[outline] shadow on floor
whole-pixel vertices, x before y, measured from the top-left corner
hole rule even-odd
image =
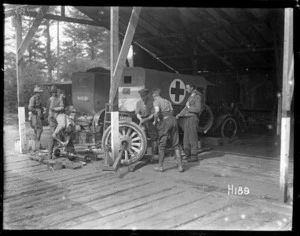
[[[213,158],[220,157],[224,156],[224,153],[220,152],[211,152],[203,154],[197,158],[201,160],[209,159]]]

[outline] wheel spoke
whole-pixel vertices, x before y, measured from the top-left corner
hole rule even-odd
[[[128,161],[128,151],[127,150],[123,151],[125,152],[125,160]]]
[[[128,151],[132,158],[133,156],[134,158],[134,154],[131,149],[128,149]]]
[[[131,131],[131,128],[129,126],[128,129],[126,133],[126,136],[130,136],[129,135]]]
[[[138,133],[134,131],[133,132],[130,136],[132,138]]]
[[[139,153],[140,150],[132,146],[131,145],[131,149],[135,151],[137,153]]]
[[[141,143],[132,143],[132,146],[135,146],[140,147],[141,145]]]
[[[122,135],[125,136],[125,128],[123,127],[122,129],[121,127]]]
[[[132,141],[142,140],[141,139],[139,136],[134,138],[133,137]]]

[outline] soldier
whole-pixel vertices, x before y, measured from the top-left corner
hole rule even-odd
[[[68,152],[75,152],[72,139],[72,136],[75,131],[75,122],[73,121],[73,117],[69,116],[68,116],[65,114],[61,113],[56,116],[56,120],[57,124],[56,128],[52,135],[53,140],[54,140],[58,141],[61,145],[65,146]],[[65,138],[64,139],[64,141],[61,140],[61,137]]]
[[[40,141],[41,135],[43,131],[42,120],[44,119],[43,116],[43,110],[41,102],[41,98],[40,96],[43,91],[37,84],[34,89],[34,95],[30,98],[29,102],[28,109],[31,113],[29,116],[30,122],[31,127],[34,129],[34,138],[35,144],[34,151],[36,151],[42,148]]]
[[[50,135],[48,147],[48,154],[50,159],[52,159],[53,155],[52,157],[53,149],[56,141],[57,140],[53,139],[52,135],[55,131],[57,124],[56,118],[58,114],[63,113],[64,113],[64,105],[62,97],[58,93],[57,87],[54,85],[52,85],[50,91],[52,95],[50,98],[49,98],[47,106],[48,114],[48,119],[50,131]]]
[[[154,160],[154,156],[158,154],[158,136],[156,127],[153,125],[154,111],[153,103],[153,99],[152,95],[150,98],[149,93],[150,92],[146,89],[142,89],[138,91],[140,92],[141,100],[137,101],[136,106],[136,115],[140,122],[139,125],[143,125],[145,128],[145,132],[148,134],[152,144],[152,161]]]
[[[159,165],[153,169],[156,171],[162,172],[164,171],[163,164],[164,159],[165,155],[165,151],[168,135],[172,143],[172,146],[175,151],[175,156],[177,160],[179,172],[183,172],[180,150],[179,145],[179,141],[178,126],[176,118],[173,115],[173,108],[171,104],[168,100],[161,98],[160,94],[161,90],[157,88],[153,90],[153,96],[154,100],[153,105],[155,110],[154,115],[154,120],[153,124],[157,126],[159,137]]]
[[[186,160],[189,162],[194,162],[198,161],[198,137],[199,115],[202,108],[201,104],[202,100],[202,94],[198,91],[196,89],[194,84],[190,82],[186,84],[186,91],[191,94],[187,101],[186,106],[187,110],[184,116],[185,120],[184,127],[184,134],[183,141],[184,151],[186,156]]]

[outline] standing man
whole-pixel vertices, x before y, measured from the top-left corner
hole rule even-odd
[[[138,91],[140,92],[141,100],[137,101],[136,106],[136,115],[140,122],[139,125],[143,125],[145,128],[145,132],[148,134],[152,144],[152,161],[154,160],[154,156],[158,154],[158,136],[156,126],[153,125],[154,117],[154,115],[153,98],[149,96],[149,91],[146,89],[142,89]]]
[[[53,149],[56,141],[57,140],[53,139],[52,134],[54,133],[57,126],[56,118],[58,114],[63,113],[64,113],[64,108],[63,97],[58,94],[58,90],[56,86],[54,85],[52,85],[50,91],[52,95],[49,99],[48,102],[47,106],[48,114],[48,119],[50,131],[50,134],[48,146],[48,151],[49,159],[52,159]]]
[[[175,151],[175,156],[177,160],[179,172],[183,172],[180,150],[179,145],[179,141],[178,126],[176,118],[173,115],[173,108],[171,104],[168,100],[161,98],[160,93],[161,95],[161,89],[157,88],[153,90],[153,96],[154,100],[153,104],[154,108],[154,120],[153,124],[157,126],[159,137],[159,165],[153,169],[156,171],[160,172],[164,172],[163,163],[164,159],[167,139],[169,135],[172,145],[172,146]]]
[[[194,84],[190,82],[186,84],[186,91],[190,94],[191,94],[187,101],[186,106],[186,113],[182,116],[185,118],[184,129],[184,134],[183,141],[184,151],[186,156],[186,160],[189,162],[194,162],[198,161],[198,135],[199,117],[202,107],[202,94],[198,91],[196,89]],[[176,118],[178,118],[177,115]]]
[[[44,119],[43,116],[43,110],[41,102],[41,98],[40,96],[43,91],[37,84],[34,88],[34,95],[30,98],[29,102],[28,109],[31,113],[30,118],[30,124],[31,126],[34,130],[34,136],[35,146],[34,151],[41,149],[41,145],[40,141],[41,135],[43,131],[42,120]]]

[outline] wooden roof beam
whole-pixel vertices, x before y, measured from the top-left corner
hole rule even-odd
[[[43,21],[45,13],[48,11],[49,7],[50,6],[43,6],[45,7],[41,7],[39,12],[33,23],[24,39],[19,46],[17,50],[19,61],[22,57],[24,53],[27,49],[34,35],[42,21]]]
[[[238,23],[232,23],[225,26],[223,25],[221,25],[217,27],[213,27],[197,28],[191,29],[193,28],[189,28],[189,30],[193,31],[195,33],[199,33],[215,31],[226,30],[230,29],[234,26],[240,25],[244,27],[248,27],[251,25],[259,25],[266,24],[266,22],[258,21],[257,21],[253,23],[246,22]],[[142,41],[145,42],[155,40],[169,39],[170,38],[182,37],[186,36],[184,32],[180,33],[166,34],[161,34],[157,36],[146,37],[141,35],[137,35],[135,36],[141,43]]]
[[[72,23],[76,23],[80,24],[91,25],[101,27],[105,27],[105,25],[103,23],[89,20],[75,18],[63,16],[50,14],[44,14],[44,19],[54,20],[58,21],[62,21]],[[38,14],[36,12],[32,11],[28,11],[28,16],[33,17],[37,17]]]
[[[239,53],[248,53],[263,52],[274,51],[274,48],[272,47],[268,47],[270,48],[256,48],[248,49],[250,48],[244,49],[240,49],[240,48],[228,50],[216,51],[218,54],[222,54]],[[188,54],[181,54],[179,55],[169,55],[163,56],[165,55],[158,56],[158,58],[163,59],[176,59],[185,58],[191,56]],[[212,52],[203,52],[201,53],[197,53],[197,57],[207,56],[208,55],[212,55]]]
[[[235,66],[230,62],[228,61],[226,56],[222,56],[218,53],[203,40],[199,37],[197,37],[197,41],[206,49],[210,52],[216,57],[220,60],[230,68],[235,70]]]
[[[16,5],[8,4],[4,6],[5,8],[4,15],[5,13],[5,18],[10,17],[16,15],[22,15],[26,16],[27,15],[29,10],[31,9],[38,8],[41,6],[39,5]]]

